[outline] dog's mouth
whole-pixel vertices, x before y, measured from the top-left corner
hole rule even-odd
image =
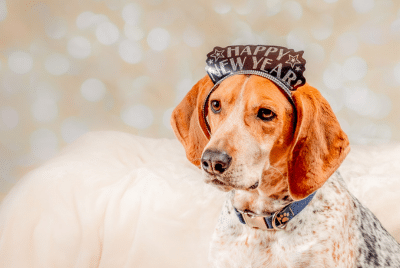
[[[210,182],[214,184],[214,185],[221,186],[229,186],[227,185],[221,181],[217,179],[215,179]]]
[[[228,184],[221,181],[217,179],[213,179],[210,181],[206,181],[206,183],[210,183],[218,189],[222,191],[227,192],[233,189],[235,187],[233,186]]]
[[[233,189],[242,190],[253,190],[257,189],[259,185],[259,181],[256,181],[252,186],[248,187],[234,185],[230,183],[225,182],[218,179],[212,179],[212,180],[208,182],[211,183],[219,188],[223,187],[222,188],[226,191],[229,187],[229,190]]]
[[[259,185],[259,181],[258,180],[255,184],[248,188],[251,190],[252,190],[256,189]]]

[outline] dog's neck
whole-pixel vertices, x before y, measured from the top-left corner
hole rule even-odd
[[[296,226],[300,225],[305,226],[305,222],[311,222],[317,211],[325,211],[321,208],[326,206],[331,207],[335,207],[339,205],[331,201],[339,199],[344,201],[347,207],[349,202],[352,197],[346,188],[345,183],[337,171],[331,177],[316,193],[316,194],[302,211],[295,216],[291,221],[289,221],[285,229],[285,232],[290,232],[297,228]],[[233,191],[228,195],[228,199],[223,210],[227,209],[231,223],[233,224],[242,231],[246,230],[250,232],[256,231],[257,232],[261,231],[267,235],[275,234],[275,231],[267,231],[255,229],[250,226],[241,223],[235,211],[234,198],[237,192]],[[222,212],[223,215],[226,212]]]

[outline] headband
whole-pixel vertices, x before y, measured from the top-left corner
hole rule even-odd
[[[222,81],[231,76],[239,74],[251,74],[260,76],[269,79],[277,85],[288,98],[294,108],[295,107],[292,95],[292,91],[305,84],[306,80],[303,74],[306,62],[303,56],[304,51],[295,52],[293,49],[277,46],[251,45],[239,45],[235,46],[229,46],[224,48],[216,47],[211,52],[207,54],[206,67],[206,71],[214,85],[207,96],[203,105],[203,117],[206,124],[207,130],[211,136],[210,129],[206,116],[207,106],[210,95],[218,86]]]

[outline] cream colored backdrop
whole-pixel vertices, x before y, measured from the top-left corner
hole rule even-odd
[[[101,130],[117,130],[150,137],[174,137],[169,124],[170,112],[197,80],[204,76],[205,55],[215,47],[236,44],[262,44],[279,45],[305,51],[307,81],[320,90],[330,103],[353,144],[377,144],[400,140],[400,70],[400,0],[274,0],[252,1],[198,0],[194,1],[152,0],[129,1],[125,0],[45,0],[41,1],[19,0],[0,0],[0,198],[4,195],[24,173],[53,156],[63,147],[88,131]]]

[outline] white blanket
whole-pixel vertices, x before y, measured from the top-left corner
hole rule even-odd
[[[207,267],[208,246],[225,194],[203,183],[200,171],[187,161],[182,145],[176,140],[143,138],[120,132],[93,132],[85,135],[63,150],[61,154],[25,176],[18,183],[5,198],[0,209],[0,267],[149,267],[178,268]],[[355,147],[341,168],[342,172],[354,194],[376,214],[391,233],[400,237],[399,227],[400,213],[397,206],[400,200],[400,146],[382,147],[375,148]]]

